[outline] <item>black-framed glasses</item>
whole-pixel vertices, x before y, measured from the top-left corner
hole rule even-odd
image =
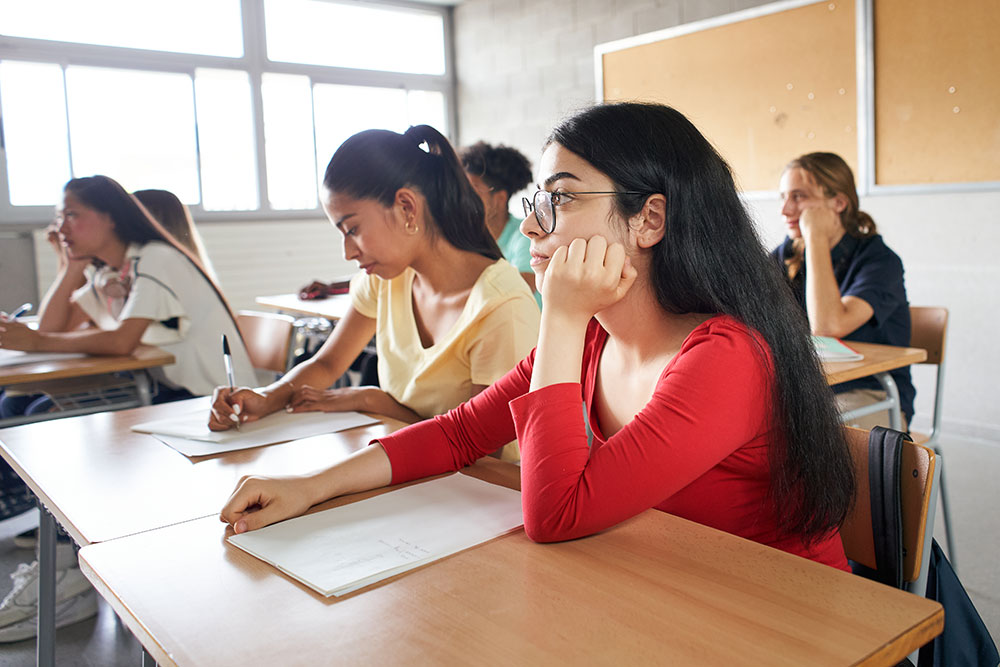
[[[525,218],[534,212],[540,228],[546,234],[552,233],[555,229],[556,219],[556,207],[562,203],[561,198],[566,195],[639,195],[647,193],[636,191],[590,191],[568,192],[564,191],[554,192],[539,189],[533,196],[530,202],[527,197],[522,197],[522,202]]]

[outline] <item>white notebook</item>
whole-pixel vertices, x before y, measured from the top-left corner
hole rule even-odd
[[[321,412],[290,413],[279,411],[252,423],[242,424],[239,430],[211,431],[208,427],[208,410],[204,409],[170,418],[133,425],[131,431],[151,434],[186,456],[202,456],[288,441],[330,433],[375,423],[379,420],[354,412],[325,413]]]
[[[516,530],[523,524],[520,492],[461,474],[453,475],[410,486],[347,505],[289,520],[257,530],[228,537],[229,542],[266,562],[325,596],[339,596]]]

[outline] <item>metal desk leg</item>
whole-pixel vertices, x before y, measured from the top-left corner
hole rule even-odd
[[[890,374],[887,372],[881,372],[874,375],[886,392],[888,401],[891,401],[892,405],[889,409],[889,419],[891,428],[897,430],[901,430],[902,423],[900,399],[897,386]]]
[[[37,629],[36,660],[39,667],[54,667],[55,643],[56,560],[56,521],[45,507],[39,502],[40,512],[39,539],[39,587]]]
[[[151,383],[149,374],[144,370],[138,370],[133,372],[133,378],[136,386],[138,398],[141,405],[147,406],[152,404]]]

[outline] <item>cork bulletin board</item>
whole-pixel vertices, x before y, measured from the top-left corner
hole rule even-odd
[[[875,143],[875,184],[882,185],[937,184],[990,181],[1000,181],[1000,2],[992,0],[874,0]]]
[[[856,44],[855,0],[828,0],[789,8],[787,2],[730,15],[723,24],[678,34],[674,28],[649,35],[663,39],[597,54],[603,78],[603,96],[605,101],[644,100],[668,103],[688,116],[730,163],[742,191],[775,191],[784,165],[799,154],[820,150],[839,153],[857,173],[858,162]]]

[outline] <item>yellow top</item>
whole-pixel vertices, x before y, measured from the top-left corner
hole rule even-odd
[[[376,345],[380,386],[396,400],[424,418],[440,415],[472,397],[474,385],[490,385],[509,371],[530,352],[537,342],[540,313],[531,291],[516,269],[502,258],[485,269],[474,284],[461,314],[446,335],[425,349],[420,340],[412,305],[412,288],[415,272],[409,268],[396,278],[386,280],[374,275],[358,274],[352,279],[350,289],[353,307],[361,314],[376,319]],[[503,459],[518,460],[516,442],[504,448]]]

